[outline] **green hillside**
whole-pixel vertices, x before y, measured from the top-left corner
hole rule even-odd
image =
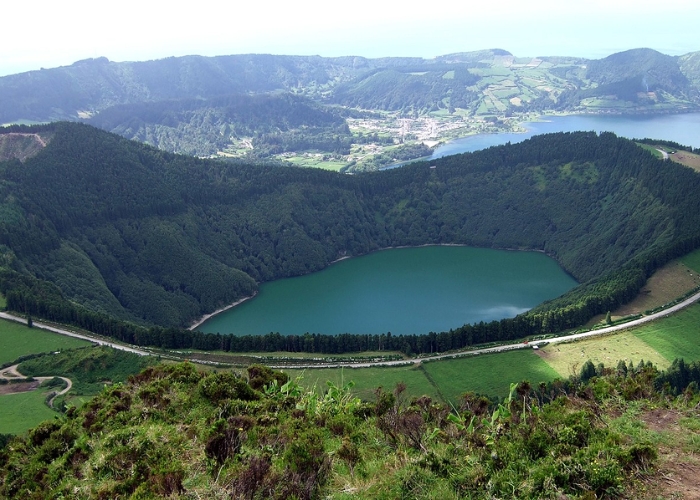
[[[510,323],[484,325],[441,334],[435,338],[408,336],[389,348],[430,352],[437,342],[440,351],[490,340],[557,331],[578,325],[633,298],[653,269],[697,246],[699,221],[696,192],[700,177],[690,169],[659,160],[630,141],[609,134],[579,133],[544,135],[521,143],[436,160],[432,169],[425,162],[379,173],[351,176],[315,170],[234,164],[173,155],[83,125],[64,123],[33,128],[17,127],[5,130],[10,133],[52,132],[54,138],[34,157],[0,163],[1,212],[0,237],[4,266],[0,271],[0,287],[9,309],[72,323],[131,342],[159,345],[251,350],[298,349],[307,342],[270,336],[264,348],[251,339],[225,339],[157,330],[136,334],[133,326],[117,326],[114,319],[167,328],[183,326],[200,316],[255,292],[258,282],[317,271],[343,255],[360,255],[383,247],[446,243],[546,251],[583,284],[565,296],[544,305]],[[320,338],[312,344],[325,353],[357,349],[354,337]]]
[[[533,386],[528,383],[513,384],[510,396],[499,403],[468,393],[451,409],[426,397],[406,398],[404,386],[378,392],[368,403],[331,384],[324,395],[306,390],[261,366],[250,367],[246,373],[200,373],[190,364],[152,367],[122,383],[108,388],[82,408],[70,408],[63,418],[47,421],[0,449],[0,495],[7,498],[171,498],[175,497],[292,498],[549,498],[668,498],[691,483],[681,477],[669,486],[659,478],[668,476],[669,463],[689,463],[697,449],[697,395],[687,387],[700,381],[700,365],[676,363],[665,373],[649,365],[623,366],[598,372],[589,362],[579,377]],[[660,426],[659,419],[672,419],[674,425]]]
[[[306,98],[285,94],[264,94],[255,96],[241,95],[232,95],[224,97],[173,100],[113,106],[91,118],[88,123],[131,139],[150,144],[164,150],[197,156],[206,156],[214,154],[245,138],[252,138],[248,147],[259,157],[289,151],[317,149],[328,151],[339,149],[343,152],[348,149],[351,137],[344,119]]]
[[[601,112],[652,113],[684,112],[700,107],[700,78],[696,52],[675,58],[650,49],[634,49],[593,60],[571,57],[517,57],[501,49],[444,55],[433,59],[388,57],[384,58],[254,55],[236,55],[213,57],[185,56],[142,62],[112,62],[104,58],[82,60],[68,66],[0,77],[0,124],[45,122],[59,120],[86,121],[107,130],[174,152],[207,156],[218,153],[236,157],[273,155],[280,160],[292,158],[296,164],[311,164],[306,155],[319,154],[338,163],[333,168],[351,168],[378,153],[389,153],[386,147],[444,140],[477,132],[512,130],[518,120],[534,113],[561,112]],[[349,124],[350,117],[360,119]]]

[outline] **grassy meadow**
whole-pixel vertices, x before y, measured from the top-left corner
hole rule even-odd
[[[301,385],[307,388],[315,388],[323,392],[326,388],[326,381],[330,381],[339,386],[345,385],[350,381],[354,382],[354,392],[363,399],[372,399],[374,391],[380,385],[386,390],[392,390],[400,381],[406,385],[409,396],[427,395],[434,399],[456,403],[463,393],[471,391],[483,394],[505,397],[508,393],[511,383],[526,380],[536,383],[555,379],[560,375],[531,350],[521,350],[499,354],[474,356],[423,363],[417,366],[381,367],[353,369],[345,368],[295,370],[287,369],[283,371],[293,378],[302,376]]]
[[[687,361],[700,360],[700,304],[696,304],[659,321],[637,328],[632,332],[636,338],[648,345],[662,356],[670,364],[675,358],[683,358]]]
[[[515,351],[493,354],[474,356],[444,361],[425,363],[424,370],[439,388],[445,400],[456,403],[463,393],[471,391],[482,394],[504,397],[508,395],[511,383],[527,380],[534,384],[555,379],[559,374],[541,359],[531,349],[524,349]]]
[[[288,161],[296,166],[303,167],[319,168],[327,170],[338,171],[342,168],[347,165],[347,162],[342,160],[323,160],[321,155],[307,156],[309,155],[299,155],[297,156],[286,157],[285,160]]]
[[[322,393],[327,387],[327,380],[338,386],[344,386],[351,380],[354,384],[353,392],[365,400],[372,400],[375,389],[380,386],[387,391],[393,390],[398,383],[404,383],[409,394],[413,396],[427,395],[436,399],[440,398],[437,388],[430,381],[420,366],[403,366],[399,367],[379,367],[354,369],[350,368],[306,369],[307,370],[288,369],[282,370],[294,379],[301,376],[300,385],[308,389],[314,388]]]
[[[23,324],[5,320],[0,320],[0,364],[8,363],[17,359],[18,357],[29,354],[55,351],[87,346],[92,343],[85,341],[53,333],[36,328],[30,328]]]
[[[0,396],[0,434],[21,434],[34,427],[41,422],[48,419],[52,419],[59,414],[51,409],[45,404],[47,390],[37,389],[37,390],[21,393],[4,395]]]
[[[574,342],[550,344],[539,350],[538,355],[562,378],[579,373],[582,366],[586,361],[590,360],[596,365],[602,363],[608,367],[615,367],[619,360],[632,361],[636,366],[641,360],[650,361],[661,369],[667,368],[671,363],[650,345],[639,338],[631,330],[619,333],[580,340]]]
[[[688,254],[679,260],[684,264],[684,265],[696,272],[700,273],[700,250],[696,250]]]

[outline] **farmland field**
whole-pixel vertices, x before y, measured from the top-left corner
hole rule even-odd
[[[11,321],[4,320],[0,320],[0,360],[0,364],[8,363],[16,359],[20,356],[35,353],[47,352],[86,346],[92,343],[85,341],[49,332],[35,328],[30,328],[25,325]]]
[[[298,156],[293,156],[285,158],[288,161],[299,167],[308,167],[319,168],[327,170],[338,171],[343,167],[347,165],[347,162],[342,160],[323,160],[322,158],[300,155]]]
[[[700,360],[700,304],[695,304],[660,321],[638,328],[633,331],[634,336],[648,344],[667,360],[668,364],[676,358],[683,358],[687,361]]]
[[[641,360],[650,361],[662,370],[666,368],[671,364],[668,360],[643,340],[630,331],[626,331],[616,334],[581,340],[575,342],[551,344],[539,350],[538,355],[554,370],[563,378],[578,374],[583,364],[590,359],[595,365],[602,363],[607,367],[615,367],[619,360],[631,361],[636,365]]]
[[[463,392],[472,391],[487,395],[507,396],[511,383],[527,380],[533,384],[558,378],[558,373],[530,350],[522,350],[502,353],[476,356],[424,364],[425,371],[439,388],[445,399],[456,403]]]
[[[687,255],[680,259],[682,263],[686,265],[689,268],[698,273],[700,273],[700,250],[696,250]]]
[[[58,413],[48,408],[44,402],[46,395],[46,390],[39,389],[37,390],[21,393],[0,396],[0,434],[21,434],[45,420],[54,418]]]
[[[612,313],[613,318],[642,313],[646,311],[660,307],[687,293],[700,285],[700,274],[693,269],[689,262],[700,268],[700,253],[695,252],[686,258],[671,262],[655,272],[653,276],[649,278],[646,284],[635,299]]]

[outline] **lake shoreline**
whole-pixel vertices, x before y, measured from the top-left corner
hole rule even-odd
[[[324,268],[313,272],[320,272],[335,264],[345,260],[370,255],[374,253],[388,250],[421,248],[430,247],[456,247],[483,248],[491,250],[496,250],[518,252],[535,252],[544,254],[558,262],[552,255],[541,249],[517,248],[508,248],[480,247],[468,244],[458,243],[427,243],[420,245],[406,245],[383,247],[369,252],[365,254],[355,255],[345,255],[328,263]],[[235,302],[203,316],[188,327],[188,330],[193,331],[208,320],[221,313],[229,310],[257,296],[257,291],[252,295],[241,299]],[[571,276],[569,272],[562,267],[565,272]]]
[[[247,296],[232,303],[216,310],[211,313],[204,315],[197,320],[188,327],[188,330],[193,331],[200,326],[205,322],[220,313],[224,312],[245,302],[255,297],[258,293],[256,290],[251,296]]]

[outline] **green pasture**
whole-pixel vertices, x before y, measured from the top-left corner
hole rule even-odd
[[[584,363],[589,360],[596,365],[601,363],[608,367],[615,367],[620,359],[637,365],[641,360],[650,361],[661,369],[667,368],[671,363],[655,349],[643,340],[639,338],[631,331],[626,331],[618,333],[569,342],[552,344],[541,349],[541,356],[563,379],[579,373]]]
[[[633,330],[633,335],[654,349],[669,362],[677,358],[683,358],[687,361],[700,360],[700,304],[697,303],[664,319],[640,327]]]
[[[520,95],[521,91],[516,87],[507,87],[500,89],[493,91],[494,95],[500,99],[508,99],[512,97]]]
[[[648,151],[656,157],[660,159],[662,158],[662,153],[655,147],[651,145],[647,144],[638,143],[639,146]]]
[[[11,362],[24,355],[36,353],[49,352],[87,346],[92,343],[85,341],[53,333],[36,328],[30,328],[23,324],[5,320],[0,320],[0,364]]]
[[[44,403],[47,391],[40,389],[27,392],[4,395],[0,395],[0,434],[10,434],[19,435],[34,427],[41,422],[45,420],[52,419],[59,414],[51,409]]]
[[[335,171],[338,171],[342,168],[347,165],[347,162],[340,160],[330,160],[326,161],[320,159],[304,157],[285,157],[283,159],[297,166],[306,167],[318,168]]]
[[[519,83],[523,85],[531,88],[535,88],[539,86],[545,85],[549,82],[538,79],[537,79],[526,77],[519,79]]]
[[[553,380],[560,375],[541,359],[530,348],[502,353],[472,356],[462,358],[424,363],[424,369],[429,377],[440,390],[444,398],[456,404],[462,394],[471,391],[486,395],[504,397],[508,395],[511,383],[527,380],[534,385],[540,382]]]
[[[508,67],[494,65],[488,68],[479,68],[471,69],[470,71],[478,75],[485,77],[496,77],[494,76],[503,77],[507,77],[511,76],[512,72]]]
[[[587,99],[583,99],[580,105],[592,108],[617,108],[621,109],[630,108],[634,107],[633,103],[627,101],[615,100],[600,98],[591,98]]]
[[[315,389],[320,392],[324,392],[327,387],[326,381],[329,381],[338,386],[344,386],[351,380],[354,384],[353,392],[359,397],[366,400],[373,400],[374,391],[380,386],[387,391],[392,391],[398,383],[404,383],[407,388],[406,393],[410,396],[418,396],[427,395],[435,399],[439,399],[438,391],[429,381],[421,367],[411,366],[404,366],[400,367],[342,368],[314,369],[283,369],[293,379],[301,376],[300,385],[308,389]]]
[[[694,271],[700,273],[700,250],[695,250],[680,259],[682,263]]]

